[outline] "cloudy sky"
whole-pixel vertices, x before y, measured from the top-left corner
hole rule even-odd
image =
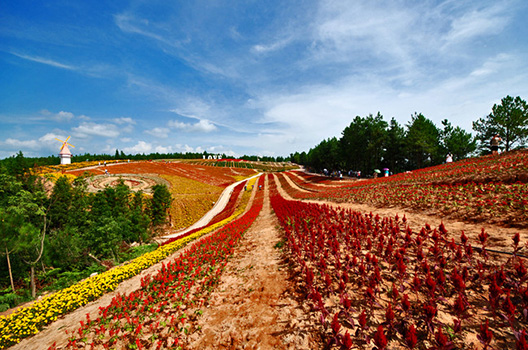
[[[489,114],[492,106],[507,95],[528,98],[528,2],[521,0],[436,1],[318,0],[139,1],[3,0],[0,4],[0,158],[9,157],[20,150],[27,156],[46,156],[58,153],[60,143],[54,138],[64,139],[70,135],[74,153],[115,153],[116,149],[129,153],[207,151],[238,155],[244,154],[286,156],[293,152],[307,150],[326,138],[336,136],[356,117],[380,112],[388,122],[393,117],[404,126],[414,112],[420,112],[440,126],[444,118],[472,133],[472,121]]]

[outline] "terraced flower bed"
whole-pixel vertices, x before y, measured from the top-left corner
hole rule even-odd
[[[488,235],[483,229],[476,242],[469,242],[462,231],[459,245],[443,226],[434,229],[426,225],[416,233],[407,227],[405,218],[382,217],[341,209],[335,209],[327,205],[284,200],[277,192],[271,196],[272,205],[286,236],[289,253],[297,275],[313,308],[320,316],[320,325],[330,347],[344,349],[357,348],[370,350],[374,344],[376,349],[493,349],[527,349],[528,303],[528,275],[526,259],[518,255],[526,242],[520,242],[518,233],[511,240],[513,255],[497,256],[488,251]]]
[[[281,180],[283,186],[291,196],[300,199],[314,199],[344,202],[364,203],[379,206],[398,206],[476,222],[486,222],[523,228],[528,227],[528,151],[517,151],[500,155],[500,157],[486,156],[414,171],[409,173],[398,174],[394,176],[348,182],[339,185],[339,180],[336,186],[316,186],[310,182],[311,177],[305,177],[303,182],[299,177],[289,173],[283,174],[307,192],[298,190],[285,181]]]
[[[250,210],[242,216],[226,225],[211,235],[197,241],[178,258],[165,264],[154,276],[148,276],[142,280],[140,289],[129,294],[116,296],[109,305],[101,308],[98,319],[82,321],[76,333],[72,334],[65,349],[83,349],[87,347],[149,349],[169,349],[184,348],[189,335],[194,331],[192,321],[201,315],[202,310],[207,304],[208,295],[215,285],[229,258],[245,231],[249,228],[261,210],[263,202],[262,191],[255,198]],[[54,345],[50,349],[61,349]]]

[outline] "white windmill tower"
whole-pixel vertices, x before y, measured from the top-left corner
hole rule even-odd
[[[68,145],[72,147],[76,147],[71,144],[67,142],[70,138],[72,136],[68,136],[68,138],[64,141],[61,140],[57,138],[55,138],[63,144],[60,148],[59,156],[61,160],[61,165],[66,164],[71,164],[71,160],[72,154],[69,149]]]

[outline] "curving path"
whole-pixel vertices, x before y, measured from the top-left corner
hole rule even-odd
[[[253,178],[260,176],[263,173],[259,173],[249,178],[239,181],[230,185],[224,189],[219,198],[216,202],[212,209],[196,222],[192,225],[185,229],[176,233],[170,234],[157,238],[161,241],[165,241],[171,238],[177,237],[182,235],[194,229],[205,226],[218,214],[223,211],[228,203],[232,193],[235,187],[239,184],[243,182],[248,181]]]

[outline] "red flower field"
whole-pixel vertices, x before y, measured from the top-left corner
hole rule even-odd
[[[527,206],[528,152],[518,151],[495,157],[483,157],[378,179],[340,181],[298,172],[272,173],[260,177],[244,215],[197,241],[136,282],[136,287],[112,294],[66,316],[31,338],[24,340],[12,348],[57,349],[217,349],[221,348],[342,349],[528,349],[528,317]],[[222,187],[234,169],[224,168],[203,171],[204,166],[140,163],[117,165],[122,171],[188,177],[196,180],[204,173],[204,183]],[[240,211],[240,186],[218,220]]]

